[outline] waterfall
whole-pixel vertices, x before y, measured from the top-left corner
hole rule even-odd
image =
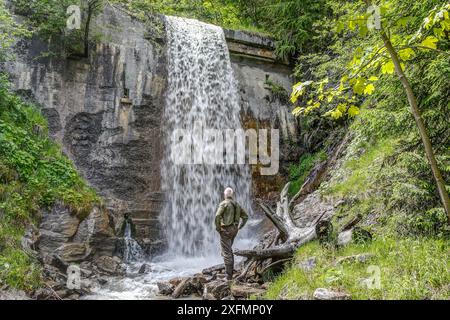
[[[143,256],[142,248],[140,246],[137,242],[132,236],[131,225],[131,224],[128,219],[125,224],[124,237],[124,250],[123,261],[127,263],[131,262],[136,261],[142,260]]]
[[[166,17],[168,44],[168,84],[164,120],[166,153],[162,165],[162,187],[166,194],[166,201],[161,214],[161,221],[168,244],[168,253],[190,257],[215,255],[219,254],[218,236],[214,227],[214,217],[218,205],[223,199],[223,190],[229,186],[235,190],[236,199],[246,211],[250,213],[251,175],[248,165],[176,164],[171,156],[171,148],[174,143],[170,136],[176,129],[183,129],[195,133],[199,125],[204,129],[241,129],[239,97],[236,80],[234,76],[224,32],[220,27],[184,18]],[[194,147],[204,144],[202,136],[193,135],[192,140]]]

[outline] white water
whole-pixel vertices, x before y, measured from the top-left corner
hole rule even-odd
[[[178,165],[173,163],[170,152],[172,143],[171,134],[175,129],[184,129],[194,133],[194,125],[207,129],[241,129],[239,96],[223,28],[193,20],[176,17],[167,17],[168,46],[168,79],[167,100],[165,112],[166,153],[162,166],[162,186],[167,195],[167,202],[161,214],[162,223],[168,243],[168,251],[177,256],[196,257],[208,257],[218,255],[218,236],[214,227],[214,216],[218,205],[223,199],[223,190],[227,187],[232,187],[236,193],[236,199],[246,211],[250,211],[251,177],[248,165]],[[204,143],[202,136],[192,135],[193,144],[197,147]]]
[[[124,238],[124,250],[123,261],[127,263],[135,262],[138,261],[142,261],[144,257],[143,250],[135,239],[133,239],[131,229],[131,225],[129,221],[127,220],[125,225]]]
[[[236,192],[236,199],[247,212],[251,215],[251,174],[248,166],[198,165],[176,165],[171,158],[171,133],[176,129],[194,130],[194,123],[200,123],[206,129],[241,129],[238,91],[231,64],[228,49],[223,30],[219,27],[188,19],[167,16],[168,50],[168,77],[167,100],[164,119],[165,133],[165,158],[162,163],[162,187],[166,194],[166,204],[161,213],[161,221],[168,244],[167,253],[146,262],[151,267],[151,273],[144,275],[137,274],[139,267],[146,261],[136,261],[140,253],[136,247],[137,243],[132,239],[130,226],[128,224],[125,235],[127,245],[125,259],[128,264],[128,276],[121,279],[111,278],[108,284],[102,287],[94,288],[93,295],[88,299],[155,299],[158,292],[157,283],[179,277],[192,275],[199,272],[203,269],[224,262],[220,256],[220,247],[214,225],[215,210],[222,200],[224,187],[232,187]],[[253,246],[255,241],[244,232],[236,240],[236,248],[248,248]],[[256,222],[250,218],[249,226]],[[201,141],[194,140],[195,144],[200,145]]]

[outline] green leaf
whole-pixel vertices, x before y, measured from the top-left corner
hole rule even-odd
[[[353,105],[348,109],[348,113],[350,117],[353,117],[359,114],[360,113],[360,109],[357,106]]]
[[[370,95],[373,94],[374,90],[375,92],[375,86],[373,84],[369,84],[365,87],[364,92],[364,94]]]
[[[400,50],[399,53],[399,57],[404,61],[406,61],[411,60],[415,53],[413,49],[409,48],[405,48],[407,49]]]
[[[437,49],[437,43],[439,40],[434,36],[429,36],[424,40],[422,41],[421,46],[424,47],[432,49]]]
[[[395,69],[394,65],[392,61],[388,61],[388,62],[382,65],[382,70],[381,70],[383,74],[393,74],[395,70]]]
[[[363,95],[365,87],[365,82],[363,78],[358,78],[356,82],[353,87],[353,91],[357,94]]]

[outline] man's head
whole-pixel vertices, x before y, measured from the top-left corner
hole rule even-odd
[[[233,189],[229,188],[226,188],[224,192],[224,195],[225,199],[232,199],[234,194],[234,193]]]

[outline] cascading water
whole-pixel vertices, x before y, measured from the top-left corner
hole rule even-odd
[[[142,249],[138,243],[132,236],[132,233],[131,224],[128,220],[125,222],[124,241],[124,250],[123,261],[127,263],[138,261],[142,260],[144,256]]]
[[[171,152],[174,142],[170,136],[176,129],[183,129],[189,132],[197,132],[199,128],[205,130],[242,129],[239,116],[240,110],[237,82],[234,76],[224,32],[220,27],[188,19],[176,17],[167,17],[168,53],[168,92],[165,112],[166,154],[162,166],[162,186],[167,195],[167,202],[161,214],[162,223],[168,243],[170,253],[189,257],[219,255],[218,237],[213,224],[216,208],[222,200],[224,187],[232,187],[236,193],[236,199],[245,210],[250,210],[251,177],[249,167],[244,165],[216,165],[208,163],[196,164],[175,164]],[[194,147],[207,146],[201,135],[194,134],[191,141]]]

